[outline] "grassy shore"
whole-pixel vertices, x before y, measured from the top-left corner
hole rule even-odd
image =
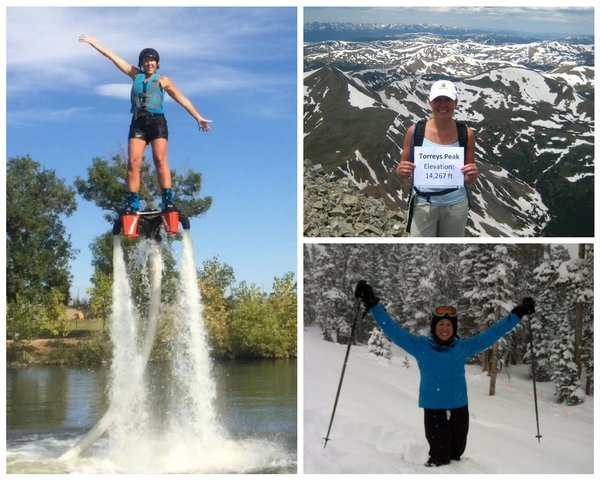
[[[24,339],[14,338],[6,340],[7,366],[48,365],[97,365],[110,360],[111,346],[107,333],[103,332],[103,320],[82,320],[70,319],[67,323],[64,335],[59,337],[41,334],[40,338]]]

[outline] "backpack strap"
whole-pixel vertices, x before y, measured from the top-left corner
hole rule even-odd
[[[463,147],[464,151],[464,164],[468,163],[467,162],[467,157],[468,135],[468,130],[466,125],[459,122],[455,122],[457,127],[458,133],[459,146]],[[465,191],[467,196],[468,204],[468,208],[471,209],[471,198],[469,190],[465,185]]]
[[[464,124],[459,122],[455,122],[457,127],[458,132],[458,136],[459,146],[464,148],[464,162],[466,165],[467,159],[467,155],[468,135],[467,126]]]
[[[410,152],[410,162],[414,164],[414,147],[418,146],[422,146],[424,140],[425,134],[425,128],[427,120],[419,120],[415,125],[411,139]]]
[[[422,146],[424,138],[425,132],[425,128],[427,120],[419,120],[415,125],[411,138],[409,160],[412,163],[414,163],[414,146]],[[406,231],[410,233],[411,226],[413,217],[414,205],[416,198],[416,193],[411,195],[409,199],[408,210],[408,215]],[[415,184],[411,184],[411,192],[413,189]]]

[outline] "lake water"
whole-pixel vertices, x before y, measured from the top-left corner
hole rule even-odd
[[[50,367],[7,368],[7,473],[124,473],[123,467],[114,463],[107,455],[108,443],[106,436],[101,438],[78,458],[67,463],[56,460],[101,419],[108,406],[108,368]],[[214,362],[212,371],[217,391],[215,409],[219,423],[226,435],[211,452],[190,450],[196,456],[193,469],[184,473],[295,473],[297,466],[297,421],[296,360],[262,360],[258,361],[232,361]],[[148,419],[160,438],[164,412],[165,399],[171,394],[169,369],[159,364],[149,364],[146,378],[151,393]],[[159,463],[153,458],[142,458],[133,471],[149,473],[178,473],[176,465],[187,465],[184,457]],[[179,454],[190,456],[188,450]]]

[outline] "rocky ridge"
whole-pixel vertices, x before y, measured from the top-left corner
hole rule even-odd
[[[304,236],[309,237],[398,237],[407,236],[406,230],[405,213],[391,208],[380,199],[363,194],[350,179],[326,172],[320,164],[314,165],[308,159],[304,165]]]

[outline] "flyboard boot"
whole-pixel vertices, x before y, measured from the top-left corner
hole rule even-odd
[[[179,227],[179,222],[180,212],[175,208],[174,201],[174,194],[171,188],[166,188],[162,190],[162,209],[161,216],[165,232],[170,235],[178,233]]]
[[[163,190],[163,210],[139,210],[139,194],[128,192],[126,198],[126,207],[121,213],[118,219],[113,223],[113,235],[117,235],[121,234],[127,238],[135,239],[142,235],[142,237],[161,241],[161,229],[169,236],[179,233],[179,224],[181,223],[183,230],[189,230],[190,226],[189,219],[175,208],[173,200],[173,193],[170,189]]]
[[[139,238],[139,202],[140,204],[139,192],[131,192],[127,191],[125,198],[125,207],[120,216],[120,222],[122,225],[124,235],[129,238]],[[114,227],[113,229],[113,235],[114,233]]]

